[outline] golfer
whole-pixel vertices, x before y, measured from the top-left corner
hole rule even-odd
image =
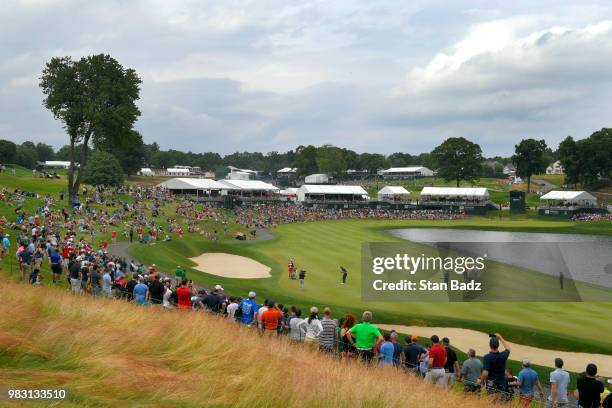
[[[304,290],[304,286],[305,280],[306,270],[300,270],[298,277],[299,277],[299,286],[300,290]]]
[[[347,274],[348,276],[348,271],[342,266],[340,266],[340,271],[342,279],[342,283],[343,285],[346,284]]]

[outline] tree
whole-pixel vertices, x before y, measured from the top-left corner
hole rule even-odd
[[[91,156],[84,169],[84,175],[83,182],[96,186],[98,185],[115,186],[121,185],[123,182],[123,170],[117,158],[111,154],[103,151],[95,151]]]
[[[14,162],[17,146],[14,142],[6,140],[0,140],[0,162],[4,164],[8,163],[12,163]]]
[[[317,148],[316,161],[319,171],[336,177],[342,175],[347,169],[346,162],[344,159],[343,153],[341,149],[330,145],[324,145],[324,146]]]
[[[480,146],[462,137],[447,139],[433,150],[431,154],[431,161],[435,170],[437,171],[437,175],[447,181],[456,180],[456,186],[459,187],[461,180],[472,182],[478,180],[481,171],[482,153]]]
[[[25,142],[16,147],[16,152],[14,160],[16,164],[33,170],[36,166],[38,161],[38,157],[37,152],[35,146],[32,142]]]
[[[317,154],[317,148],[311,145],[305,146],[300,145],[296,150],[295,155],[295,160],[293,166],[297,168],[297,175],[302,176],[319,172],[318,165],[316,160]]]
[[[525,139],[515,146],[515,153],[512,157],[512,162],[516,168],[516,175],[523,178],[527,178],[527,192],[530,193],[530,188],[531,176],[534,174],[540,174],[544,172],[547,166],[548,162],[546,161],[545,154],[548,148],[544,140]]]
[[[47,144],[38,142],[35,147],[35,148],[37,152],[38,160],[38,161],[43,162],[54,159],[55,155],[53,147]]]
[[[371,174],[376,174],[378,170],[388,167],[388,162],[385,156],[381,154],[362,153],[359,157],[359,166],[361,170],[367,170]]]
[[[101,54],[81,58],[79,61],[74,61],[69,57],[54,57],[45,66],[40,82],[40,86],[44,95],[44,106],[51,111],[56,119],[62,121],[69,138],[69,159],[71,163],[68,172],[68,199],[72,203],[78,193],[87,162],[90,142],[106,140],[110,142],[117,142],[131,130],[140,113],[135,101],[139,99],[140,86],[141,80],[133,69],[126,69],[109,55]]]
[[[145,149],[141,134],[131,128],[118,142],[116,141],[107,139],[97,140],[94,144],[97,150],[104,151],[111,154],[118,159],[123,170],[128,176],[136,173],[143,167],[144,163]]]

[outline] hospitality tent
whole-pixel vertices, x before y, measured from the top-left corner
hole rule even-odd
[[[219,183],[225,186],[224,190],[230,191],[232,194],[239,195],[246,195],[254,193],[262,194],[265,193],[279,193],[279,188],[271,184],[258,180],[231,180],[225,179],[223,180],[219,180]]]
[[[303,202],[309,200],[336,201],[364,201],[369,199],[366,191],[360,186],[336,185],[315,185],[303,184],[297,191],[298,201]]]
[[[305,177],[305,183],[308,184],[314,184],[312,185],[329,183],[330,177],[326,174],[312,174]]]
[[[430,177],[434,175],[433,171],[423,166],[411,166],[407,167],[396,167],[387,169],[382,171],[381,173],[384,178],[403,178],[426,177]]]
[[[540,200],[546,201],[548,205],[562,205],[595,206],[597,203],[597,198],[585,191],[565,191],[553,190],[540,197]]]
[[[168,175],[188,175],[190,174],[190,170],[186,168],[167,168],[166,171]]]
[[[158,187],[161,187],[171,191],[176,194],[214,195],[218,195],[222,191],[227,189],[228,187],[212,179],[198,178],[173,178],[158,184]]]
[[[402,186],[385,186],[377,193],[378,199],[381,200],[389,199],[394,200],[398,200],[407,198],[411,193]]]
[[[487,188],[478,187],[474,188],[441,187],[424,187],[421,192],[420,199],[422,202],[431,201],[456,201],[460,202],[465,201],[486,201],[490,197]]]

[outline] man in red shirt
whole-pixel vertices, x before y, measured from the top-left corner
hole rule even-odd
[[[268,309],[263,312],[261,318],[264,328],[264,334],[270,336],[275,336],[277,335],[279,319],[284,315],[278,308],[276,304],[272,300],[268,303],[271,305]]]
[[[177,299],[178,297],[177,303],[179,309],[191,309],[192,305],[191,298],[192,296],[191,289],[188,285],[188,282],[186,278],[184,278],[180,287],[176,289]]]
[[[444,386],[446,385],[446,378],[444,366],[445,366],[447,357],[446,349],[440,344],[439,338],[436,334],[431,337],[432,345],[428,353],[429,359],[429,369],[426,377],[433,383]]]

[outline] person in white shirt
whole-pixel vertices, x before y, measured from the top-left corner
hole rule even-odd
[[[164,288],[163,299],[162,298],[163,304],[162,302],[163,307],[168,308],[172,308],[173,306],[171,302],[170,303],[170,299],[173,293],[171,289],[170,288],[170,280],[168,279],[167,278],[164,284]]]
[[[304,341],[307,329],[307,324],[305,319],[301,318],[301,309],[295,309],[295,315],[290,319],[289,324],[290,329],[289,332],[289,338],[294,341],[300,341],[298,342]]]
[[[230,297],[230,303],[226,308],[226,309],[229,319],[234,320],[235,320],[235,313],[238,307],[238,302],[236,298],[232,297]]]
[[[319,336],[323,328],[321,323],[318,317],[318,308],[313,306],[310,310],[310,315],[306,322],[306,331],[304,339],[305,344],[314,349],[319,349]]]
[[[548,399],[553,407],[567,406],[569,402],[568,397],[568,386],[570,379],[569,373],[563,369],[564,361],[560,358],[555,358],[555,365],[556,369],[550,373],[551,393]]]

